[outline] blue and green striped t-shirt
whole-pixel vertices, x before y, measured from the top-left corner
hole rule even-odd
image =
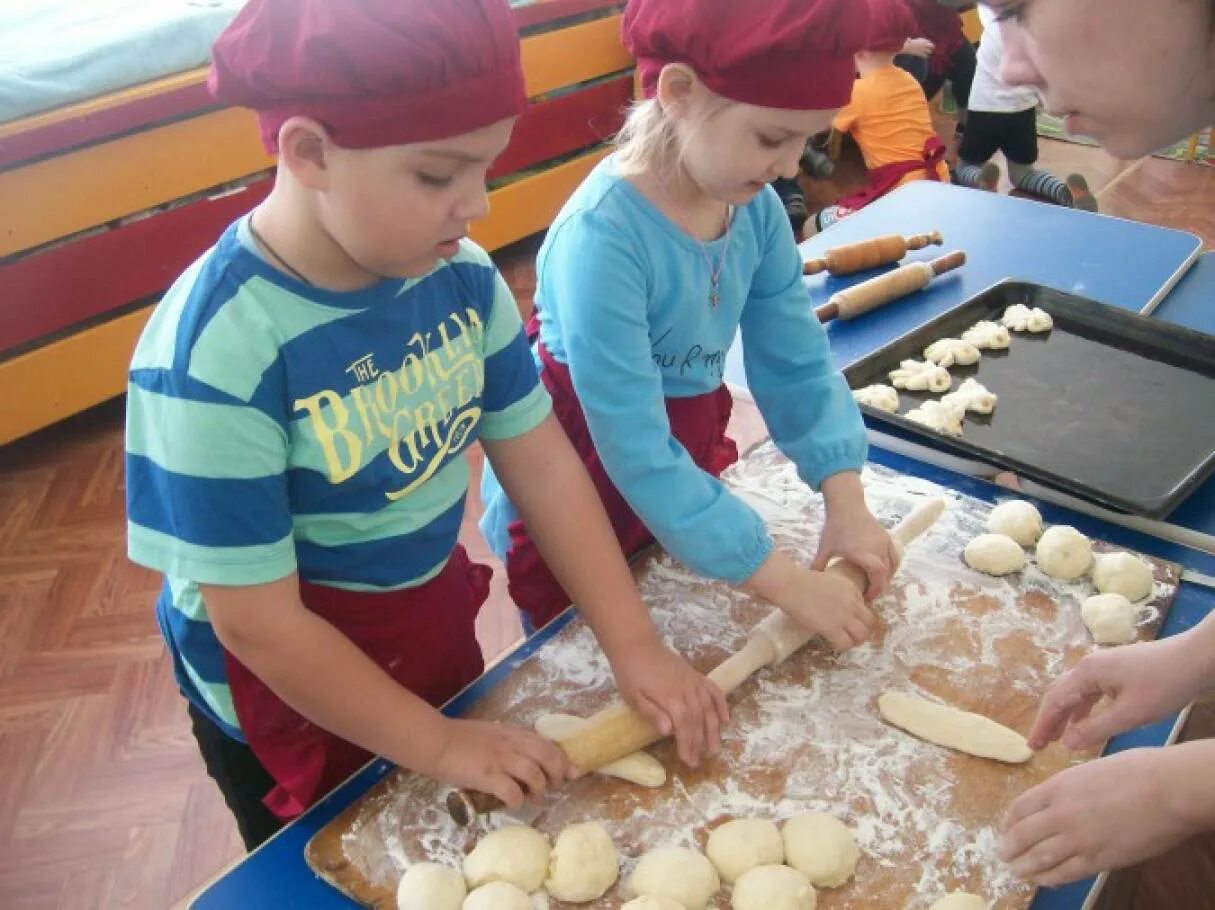
[[[219,646],[197,585],[255,585],[297,573],[305,581],[355,590],[399,589],[421,584],[440,572],[457,540],[469,480],[464,451],[476,438],[506,439],[534,429],[550,411],[550,401],[537,377],[513,296],[485,252],[470,242],[419,280],[386,279],[358,292],[331,292],[304,285],[274,269],[255,252],[242,219],[178,280],[158,305],[136,348],[129,376],[126,439],[128,550],[131,560],[166,574],[157,610],[183,693],[231,735],[241,737]]]

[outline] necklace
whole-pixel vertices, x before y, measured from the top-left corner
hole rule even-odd
[[[708,301],[711,309],[716,309],[720,302],[720,279],[729,248],[733,224],[734,206],[727,206],[723,249],[715,265],[705,243],[689,227],[668,194],[665,185],[661,182],[656,182],[679,227],[696,241],[709,272],[709,284]]]
[[[247,223],[251,235],[257,243],[276,260],[284,269],[301,282],[309,286],[314,286],[304,275],[285,260],[283,256],[276,251],[255,228],[251,214]]]

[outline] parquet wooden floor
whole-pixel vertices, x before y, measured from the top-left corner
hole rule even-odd
[[[198,757],[152,614],[159,579],[125,561],[123,536],[122,403],[111,402],[0,451],[0,907],[9,910],[57,908],[168,908],[242,852],[235,828]],[[1045,142],[1043,162],[1057,171],[1085,170],[1096,189],[1117,178],[1101,200],[1107,212],[1200,230],[1208,247],[1215,246],[1215,170],[1155,160],[1129,167],[1081,146]],[[1215,908],[1215,837],[1189,844],[1134,873],[1119,888],[1117,908]],[[518,621],[499,583],[478,627],[484,649],[491,657],[519,637]],[[508,250],[498,259],[520,298],[530,300],[535,241]],[[741,406],[737,426],[743,442],[763,433],[753,411]],[[478,558],[487,557],[469,518],[464,537]],[[1215,730],[1210,709],[1192,723],[1210,736]]]

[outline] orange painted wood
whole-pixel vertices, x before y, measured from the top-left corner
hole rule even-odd
[[[0,173],[0,256],[27,250],[46,243],[248,175],[273,165],[273,159],[262,149],[251,111],[230,108],[153,129]]]

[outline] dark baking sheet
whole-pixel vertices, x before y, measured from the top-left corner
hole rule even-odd
[[[934,445],[975,456],[1044,483],[1116,509],[1157,517],[1167,514],[1215,469],[1215,337],[1043,286],[1005,280],[847,368],[844,374],[853,390],[875,383],[890,384],[886,373],[906,358],[923,359],[923,349],[938,338],[957,337],[980,319],[998,321],[1005,308],[1016,303],[1044,309],[1054,317],[1054,330],[1046,334],[1012,333],[1012,344],[1006,351],[986,351],[976,366],[950,368],[954,389],[971,376],[1000,397],[993,415],[967,414],[961,439],[937,433],[900,416],[939,394],[900,390],[900,415],[861,406],[870,418],[893,424],[910,435],[930,439]]]

